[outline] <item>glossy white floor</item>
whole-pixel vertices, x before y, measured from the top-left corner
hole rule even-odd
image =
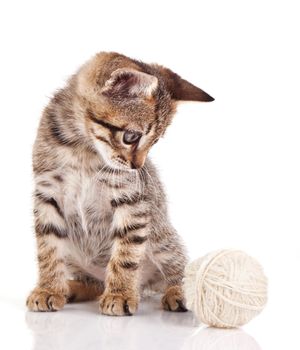
[[[158,349],[169,350],[220,350],[250,350],[296,348],[296,333],[291,327],[283,327],[276,318],[275,309],[268,307],[261,316],[254,320],[243,329],[225,330],[202,327],[198,325],[191,312],[183,313],[172,313],[161,310],[159,300],[155,298],[149,298],[142,300],[140,307],[136,315],[129,317],[110,317],[99,314],[96,302],[67,305],[64,310],[53,313],[39,313],[27,312],[21,300],[11,300],[0,298],[0,323],[1,327],[0,348],[43,350],[77,350],[82,349],[91,350],[98,349],[115,350],[154,350]]]
[[[165,312],[160,309],[158,300],[150,299],[143,301],[137,315],[130,317],[111,317],[99,315],[96,303],[68,304],[63,311],[52,313],[41,313],[25,312],[20,305],[8,306],[6,303],[5,307],[10,309],[10,317],[6,323],[5,332],[1,337],[3,342],[7,336],[11,340],[6,344],[11,344],[11,348],[17,348],[13,345],[23,345],[23,349],[30,348],[30,342],[33,350],[104,349],[117,349],[128,350],[141,349],[145,350],[162,349],[166,350],[193,349],[236,349],[243,350],[250,349],[256,350],[261,349],[254,338],[242,330],[234,330],[228,331],[197,327],[195,320],[191,312],[183,313],[175,313]]]

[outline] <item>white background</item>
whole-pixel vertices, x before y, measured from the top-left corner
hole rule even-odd
[[[32,193],[31,151],[41,111],[55,90],[86,60],[98,51],[117,51],[146,62],[155,62],[166,65],[216,98],[214,103],[185,103],[179,106],[177,114],[164,139],[153,148],[151,156],[159,168],[168,194],[172,221],[186,242],[191,258],[195,258],[215,249],[231,247],[243,249],[262,263],[270,282],[270,299],[266,310],[245,328],[264,349],[298,348],[300,343],[298,337],[300,302],[299,246],[300,174],[299,158],[300,144],[299,101],[300,71],[299,37],[300,31],[298,1],[287,0],[173,1],[9,1],[0,4],[0,81],[1,131],[0,143],[1,161],[1,201],[0,267],[1,271],[0,302],[1,348],[32,348],[33,336],[24,323],[25,314],[24,301],[36,278],[35,245],[32,227]]]

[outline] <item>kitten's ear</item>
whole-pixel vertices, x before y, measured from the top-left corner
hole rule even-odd
[[[154,76],[144,73],[134,69],[128,68],[121,68],[114,71],[106,82],[101,92],[106,96],[110,97],[127,98],[141,97],[148,98],[152,96],[158,85],[158,79]]]
[[[209,102],[214,101],[214,98],[199,88],[195,86],[189,82],[183,79],[178,75],[169,69],[161,66],[158,66],[160,72],[164,79],[166,85],[173,99],[179,101],[194,101]]]

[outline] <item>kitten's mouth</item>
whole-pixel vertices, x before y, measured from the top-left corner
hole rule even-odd
[[[122,161],[117,159],[113,159],[109,165],[112,169],[119,171],[122,170],[120,171],[132,172],[136,172],[136,169],[131,168],[129,165]]]

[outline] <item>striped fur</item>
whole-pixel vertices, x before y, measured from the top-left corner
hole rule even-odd
[[[39,280],[37,286],[27,299],[29,310],[40,311],[60,310],[67,301],[99,298],[101,312],[110,315],[130,315],[136,311],[141,289],[147,286],[160,286],[165,293],[163,304],[166,310],[184,311],[181,283],[186,262],[185,250],[179,237],[169,222],[163,188],[153,165],[147,158],[148,150],[164,133],[175,112],[176,100],[189,99],[208,100],[207,94],[161,66],[145,64],[115,53],[100,53],[83,66],[70,80],[65,88],[56,93],[45,110],[41,119],[33,154],[33,166],[35,178],[34,209],[36,235],[38,248]]]

